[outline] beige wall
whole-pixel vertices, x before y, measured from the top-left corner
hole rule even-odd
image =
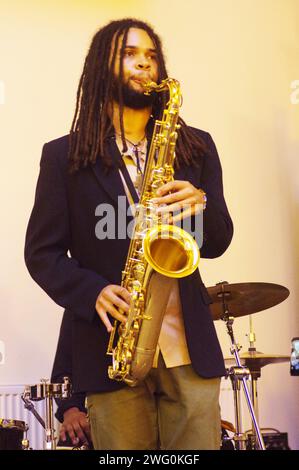
[[[76,88],[89,42],[94,32],[108,20],[126,16],[135,16],[150,21],[161,35],[164,41],[170,74],[181,81],[184,97],[183,116],[189,123],[209,131],[216,141],[223,167],[226,199],[235,224],[235,235],[230,248],[219,260],[201,260],[201,271],[207,286],[224,279],[232,283],[258,281],[282,284],[290,289],[290,297],[283,303],[269,310],[252,316],[257,339],[257,350],[274,354],[290,354],[290,338],[299,335],[298,305],[299,291],[298,283],[299,227],[298,218],[299,176],[299,95],[291,87],[292,82],[299,79],[299,4],[298,0],[194,0],[163,2],[159,0],[143,1],[18,1],[0,1],[0,52],[1,206],[1,307],[0,340],[5,343],[5,361],[0,367],[0,384],[37,383],[41,377],[49,375],[55,350],[62,311],[30,279],[23,262],[24,235],[33,200],[42,143],[68,132],[74,109]],[[299,449],[299,377],[290,377],[288,363],[264,367],[259,384],[261,425],[289,432],[290,447]],[[235,321],[235,333],[244,350],[248,348],[249,316]],[[221,399],[223,419],[232,419],[232,396],[226,381]],[[224,324],[217,322],[217,330],[225,355],[229,355],[229,343]]]

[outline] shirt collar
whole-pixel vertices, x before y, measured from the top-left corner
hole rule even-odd
[[[120,136],[116,136],[116,143],[120,152],[122,156],[123,157],[127,157],[131,158],[135,165],[137,165],[136,159],[135,150],[134,146],[127,142],[127,151],[124,153],[122,152],[123,146]],[[147,138],[145,137],[142,143],[138,147],[138,155],[141,161],[144,162],[146,158],[147,146]]]

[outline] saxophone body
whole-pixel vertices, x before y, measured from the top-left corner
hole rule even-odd
[[[142,185],[139,203],[136,208],[133,231],[126,262],[122,275],[121,285],[127,289],[131,295],[131,301],[126,324],[121,324],[115,320],[108,345],[107,354],[112,355],[112,364],[108,369],[109,378],[127,383],[130,387],[143,380],[152,367],[154,357],[164,315],[174,279],[190,275],[197,268],[199,261],[199,251],[196,243],[191,235],[177,226],[164,224],[160,216],[156,212],[156,207],[151,201],[156,195],[157,190],[166,183],[173,180],[176,141],[177,137],[179,110],[181,103],[181,95],[179,82],[168,77],[158,85],[153,82],[144,85],[145,93],[158,92],[169,89],[169,99],[161,120],[156,120]],[[114,346],[116,332],[118,332],[118,338],[116,346]]]

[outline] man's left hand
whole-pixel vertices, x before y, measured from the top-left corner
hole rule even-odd
[[[64,412],[64,420],[60,428],[60,439],[65,442],[66,438],[67,433],[72,441],[73,445],[78,445],[80,441],[82,443],[87,443],[91,439],[90,428],[86,413],[81,411],[76,407],[72,407]]]

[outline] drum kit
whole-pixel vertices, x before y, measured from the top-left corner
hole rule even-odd
[[[257,351],[255,347],[255,335],[252,328],[251,314],[265,310],[278,304],[287,298],[290,290],[277,284],[261,283],[248,283],[230,284],[224,281],[208,288],[208,292],[211,299],[210,310],[214,320],[223,320],[226,324],[227,331],[231,342],[231,354],[235,357],[225,359],[227,375],[231,380],[234,398],[235,426],[228,422],[222,421],[222,430],[226,432],[224,438],[233,442],[233,449],[244,450],[248,449],[249,434],[242,431],[241,400],[240,392],[242,385],[252,422],[252,432],[250,436],[251,448],[255,450],[265,450],[265,445],[258,422],[258,402],[257,381],[261,376],[261,369],[266,365],[290,361],[288,356],[265,354]],[[57,449],[56,443],[57,439],[54,425],[53,398],[68,399],[72,393],[70,379],[64,376],[64,382],[57,384],[48,383],[47,379],[42,379],[40,384],[25,387],[22,397],[25,408],[32,412],[44,429],[45,443],[45,450],[53,450]],[[31,450],[27,436],[28,427],[24,422],[11,419],[0,419],[0,450]],[[233,330],[234,319],[246,315],[250,315],[250,333],[249,337],[250,345],[248,351],[240,355],[241,346],[237,343]],[[36,412],[32,401],[45,400],[45,420]],[[252,380],[250,393],[247,384],[248,379]],[[232,439],[226,431],[234,432]]]
[[[56,433],[54,425],[54,417],[53,400],[54,398],[63,399],[68,399],[71,395],[71,384],[68,377],[64,377],[63,383],[54,384],[48,383],[48,379],[41,379],[40,384],[29,386],[31,385],[26,386],[22,398],[25,408],[32,412],[36,418],[43,427],[45,431],[45,450],[56,450]],[[32,401],[38,401],[41,400],[45,400],[45,422],[34,408]]]
[[[255,343],[256,337],[253,331],[251,314],[265,310],[274,306],[285,300],[289,294],[289,290],[281,285],[265,283],[248,283],[230,284],[225,281],[208,288],[211,299],[210,309],[214,320],[223,320],[226,324],[227,331],[231,342],[231,353],[235,358],[225,358],[227,375],[231,380],[234,397],[235,427],[232,426],[234,446],[235,450],[247,450],[250,437],[250,448],[254,450],[266,450],[264,440],[258,422],[258,402],[257,381],[261,376],[261,368],[269,364],[289,362],[290,356],[264,354],[256,350]],[[241,347],[236,341],[233,329],[234,318],[250,315],[250,331],[249,338],[250,346],[247,352],[239,355]],[[241,384],[244,392],[252,423],[252,434],[242,432],[241,402],[240,398]],[[247,379],[251,379],[251,394],[249,390],[247,384]],[[227,432],[225,437],[229,438]]]
[[[53,398],[63,399],[67,399],[71,397],[71,384],[68,377],[64,377],[63,383],[52,384],[48,383],[48,379],[41,379],[40,384],[34,385],[26,385],[23,393],[21,397],[24,403],[24,407],[32,413],[44,429],[44,434],[45,438],[44,445],[45,450],[56,450],[56,433],[54,425],[54,411]],[[0,450],[31,450],[29,442],[27,438],[28,425],[21,421],[10,419],[0,419]],[[39,401],[45,399],[45,421],[36,410],[32,401]]]

